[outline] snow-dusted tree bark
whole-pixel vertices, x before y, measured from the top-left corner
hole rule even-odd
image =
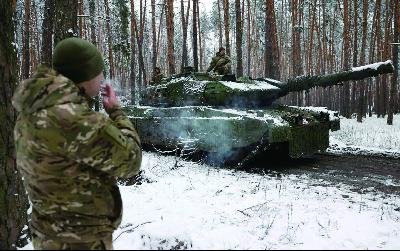
[[[15,9],[15,1],[0,1],[0,86],[0,163],[0,250],[14,249],[27,243],[18,243],[22,230],[27,223],[27,210],[29,205],[26,193],[19,173],[16,167],[15,151],[13,134],[13,130],[15,123],[16,113],[11,104],[11,100],[17,81],[17,67],[16,47],[14,43],[14,23],[12,19]]]
[[[197,22],[198,32],[199,56],[199,71],[203,71],[204,58],[203,53],[204,48],[203,47],[202,36],[202,32],[200,18],[200,7],[198,3],[197,6],[197,16],[196,14]]]
[[[147,75],[145,65],[145,61],[143,53],[143,40],[144,30],[146,18],[146,4],[143,8],[143,2],[144,1],[140,0],[139,13],[139,27],[138,24],[137,19],[135,14],[134,1],[132,0],[131,3],[131,25],[133,25],[134,36],[136,37],[139,65],[139,79],[138,83],[140,92],[141,87],[147,84]]]
[[[185,9],[184,2],[185,1],[181,0],[181,12],[182,32],[182,37],[183,39],[182,44],[183,42],[182,49],[182,53],[181,68],[181,72],[183,68],[184,67],[188,65],[188,51],[187,44],[188,28],[190,9],[190,0],[188,0],[188,5],[186,11],[186,16],[185,13]]]
[[[194,67],[195,71],[198,71],[199,67],[198,58],[198,43],[197,20],[197,14],[198,16],[197,10],[198,0],[193,0],[193,16],[192,23],[193,27],[192,32],[193,32],[192,36],[193,46],[193,53]]]
[[[229,10],[230,10],[229,0],[223,0],[224,19],[225,40],[225,45],[226,55],[230,57],[231,56],[230,41],[230,14]]]
[[[247,75],[250,76],[251,74],[251,51],[252,47],[251,34],[251,12],[251,4],[250,0],[247,0]]]
[[[235,0],[236,21],[236,56],[237,60],[236,65],[236,73],[237,77],[239,77],[243,76],[243,62],[242,47],[242,43],[243,23],[242,19],[243,20],[241,12],[241,5],[240,0]]]
[[[22,62],[21,75],[22,79],[26,79],[29,78],[30,70],[30,66],[31,62],[30,57],[30,39],[31,33],[30,35],[31,9],[31,1],[29,0],[24,0],[24,7],[25,11],[24,20],[23,40],[22,53]]]
[[[169,73],[170,75],[175,74],[175,66],[174,45],[174,9],[173,0],[167,0],[167,10],[166,14],[167,31],[168,57],[168,63]]]
[[[385,5],[386,11],[385,9],[384,34],[384,38],[381,53],[381,61],[386,60],[391,57],[391,49],[390,44],[392,40],[392,34],[391,29],[392,31],[393,8],[390,6],[395,2],[392,0],[386,0]],[[389,100],[389,94],[388,96],[389,88],[389,79],[387,75],[383,75],[381,78],[380,95],[380,104],[379,104],[382,116],[385,117],[387,113]]]
[[[303,74],[303,70],[301,57],[302,53],[301,48],[301,36],[300,38],[301,30],[301,18],[299,3],[300,0],[291,0],[292,12],[291,14],[292,18],[291,22],[292,24],[292,74],[295,76],[299,76]],[[300,93],[292,93],[292,104],[301,105]]]
[[[53,40],[54,28],[54,8],[55,8],[53,0],[46,0],[45,2],[44,17],[42,28],[43,28],[42,35],[41,63],[45,65],[50,66],[52,65]]]
[[[277,38],[276,20],[275,15],[274,4],[274,0],[266,0],[265,3],[266,8],[265,15],[265,45],[264,58],[265,62],[264,75],[271,78],[276,79],[280,79],[279,60],[279,50]]]
[[[375,32],[373,32],[375,36],[376,50],[376,58],[379,60],[381,57],[382,44],[381,17],[381,0],[377,0],[375,4],[376,4],[375,8],[376,16],[376,21],[375,26],[374,28]],[[380,104],[380,100],[381,94],[380,96],[381,88],[380,90],[381,84],[381,78],[376,78],[375,86],[374,101],[374,105],[375,111],[379,118],[382,114]]]
[[[343,59],[343,63],[342,68],[346,70],[350,68],[350,59],[351,53],[350,38],[350,34],[349,11],[349,2],[348,0],[344,0],[343,9]],[[350,87],[349,83],[345,83],[342,88],[341,103],[340,109],[341,115],[345,116],[346,118],[350,118],[351,114],[350,113]]]
[[[66,38],[78,35],[78,22],[77,18],[78,12],[78,1],[74,0],[55,0],[55,17],[54,28],[55,32],[54,37],[54,43],[56,46],[58,42]]]
[[[366,53],[367,31],[367,27],[368,9],[369,5],[368,4],[368,0],[363,0],[363,7],[362,28],[362,37],[361,46],[360,57],[359,61],[361,65],[365,64],[366,60]],[[363,80],[359,82],[359,96],[358,103],[357,116],[357,120],[358,122],[362,122],[362,118],[365,114],[365,89],[367,89],[363,86],[365,85],[366,81]]]
[[[131,97],[131,104],[135,104],[136,88],[136,53],[135,38],[135,34],[136,34],[134,22],[135,22],[134,7],[134,0],[130,0],[131,10],[131,23],[130,21],[131,27],[131,34],[130,38],[131,52],[130,73],[130,77]]]
[[[353,58],[352,65],[355,66],[357,65],[358,57],[358,38],[359,40],[358,33],[358,28],[359,30],[358,23],[358,17],[359,19],[358,12],[358,0],[354,0],[353,17],[353,27],[354,32],[353,37]],[[350,109],[352,115],[356,110],[356,89],[357,85],[356,82],[354,82],[350,84],[352,89],[351,94],[351,102]]]
[[[393,113],[395,112],[397,104],[397,97],[398,75],[399,64],[398,51],[398,43],[397,45],[393,44],[392,51],[392,58],[395,69],[394,73],[392,76],[391,84],[390,89],[390,100],[388,114],[387,122],[388,126],[393,124]],[[393,6],[394,19],[393,24],[394,22],[394,30],[393,41],[395,42],[399,42],[400,40],[400,2],[396,0]]]
[[[84,12],[84,0],[80,0],[78,1],[79,19],[79,36],[84,39],[85,39],[85,33],[84,16],[83,18]]]
[[[151,19],[152,37],[152,71],[157,65],[157,54],[156,56],[157,50],[157,39],[156,20],[156,4],[155,0],[151,0]],[[132,3],[132,0],[131,1]]]
[[[222,41],[223,39],[222,26],[221,9],[221,1],[224,1],[222,0],[217,0],[217,4],[218,18],[218,29],[219,35],[218,39],[219,43],[219,47],[222,47],[223,43]]]
[[[108,51],[109,71],[109,76],[112,80],[115,76],[114,61],[113,53],[113,49],[112,36],[110,24],[110,11],[109,4],[108,0],[104,0],[105,11],[106,21],[107,43],[108,41]]]

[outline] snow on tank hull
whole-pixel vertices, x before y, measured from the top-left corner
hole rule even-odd
[[[193,153],[205,153],[209,163],[221,164],[242,164],[264,154],[270,150],[278,147],[280,152],[286,151],[287,156],[295,158],[321,151],[325,151],[329,146],[329,129],[335,130],[339,129],[339,120],[337,115],[324,109],[313,109],[279,106],[251,110],[247,109],[222,109],[204,106],[171,107],[165,108],[138,106],[125,107],[129,117],[137,129],[144,146],[167,150],[178,149]]]

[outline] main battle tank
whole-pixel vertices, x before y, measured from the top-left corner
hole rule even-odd
[[[392,73],[394,69],[391,61],[384,62],[355,68],[351,70],[322,76],[303,76],[290,79],[285,83],[276,80],[265,78],[254,79],[247,77],[237,78],[233,75],[215,75],[207,73],[195,72],[188,66],[183,73],[163,79],[159,85],[149,86],[144,92],[139,106],[129,106],[125,107],[126,112],[138,131],[144,146],[153,149],[172,150],[179,149],[181,152],[204,156],[209,163],[224,164],[235,164],[244,165],[272,152],[279,153],[294,158],[326,150],[329,146],[329,131],[340,130],[340,125],[338,113],[325,108],[307,107],[294,107],[275,104],[274,101],[292,92],[307,90],[316,86],[327,87],[342,83],[343,81],[358,80],[383,74]]]

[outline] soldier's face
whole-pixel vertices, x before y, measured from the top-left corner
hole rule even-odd
[[[221,50],[220,53],[221,56],[224,56],[225,54],[225,50]]]
[[[92,79],[84,83],[83,82],[83,86],[87,95],[91,97],[94,97],[98,95],[99,93],[101,84],[104,79],[104,77],[103,73],[100,73],[99,75]]]

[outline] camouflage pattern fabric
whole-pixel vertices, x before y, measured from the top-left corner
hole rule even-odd
[[[113,250],[112,239],[112,235],[108,235],[107,237],[94,241],[90,242],[72,243],[64,243],[56,240],[46,239],[42,239],[36,236],[33,236],[32,242],[35,250]]]
[[[31,231],[42,240],[48,239],[64,243],[95,242],[108,236],[117,228],[121,221],[122,211],[122,201],[115,177],[129,178],[137,174],[140,168],[142,155],[140,139],[132,124],[119,107],[109,111],[109,116],[92,110],[89,106],[90,99],[70,80],[45,67],[40,67],[31,80],[26,80],[19,85],[13,98],[13,105],[19,113],[14,132],[16,143],[17,165],[23,176],[25,186],[32,204],[32,217],[30,225]]]
[[[217,72],[219,75],[223,75],[230,74],[230,66],[231,60],[227,55],[221,56],[218,52],[215,57],[213,57],[209,67],[208,66],[207,72],[209,72],[213,70]]]
[[[155,85],[160,84],[162,79],[163,77],[164,79],[164,75],[161,73],[157,74],[155,74],[152,78],[152,84]]]

